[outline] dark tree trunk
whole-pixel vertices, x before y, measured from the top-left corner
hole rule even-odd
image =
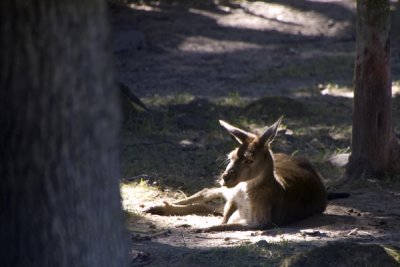
[[[399,171],[399,145],[392,126],[391,91],[390,39],[390,5],[389,0],[357,0],[357,27],[355,73],[354,103],[352,141],[352,151],[347,169],[348,175],[354,179],[362,176],[381,175],[386,172]]]
[[[119,171],[118,145],[119,115],[113,81],[110,57],[107,52],[107,30],[105,4],[100,1],[45,1],[1,0],[0,5],[0,82],[1,86],[0,95],[0,256],[1,266],[75,266],[126,266],[126,254],[118,183]]]

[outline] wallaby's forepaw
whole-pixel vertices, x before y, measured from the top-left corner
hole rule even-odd
[[[163,204],[151,206],[147,208],[144,209],[143,212],[152,214],[157,215],[167,215],[167,212],[168,208],[170,205],[168,202],[164,201]]]

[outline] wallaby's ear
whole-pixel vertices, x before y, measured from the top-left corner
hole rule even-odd
[[[278,131],[279,125],[280,125],[282,120],[283,120],[283,116],[281,116],[274,124],[268,127],[266,127],[262,134],[260,138],[260,142],[261,144],[270,143],[273,141]]]
[[[231,125],[228,123],[222,120],[219,120],[220,125],[226,129],[240,144],[247,143],[251,142],[256,136],[253,134],[243,130]]]

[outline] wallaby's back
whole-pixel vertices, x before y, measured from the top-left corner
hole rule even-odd
[[[318,173],[312,166],[309,161],[303,158],[299,158],[278,153],[274,154],[275,164],[275,176],[282,190],[277,191],[273,199],[271,215],[272,223],[279,225],[289,223],[300,220],[315,214],[321,213],[325,210],[327,203],[327,194],[320,175]]]

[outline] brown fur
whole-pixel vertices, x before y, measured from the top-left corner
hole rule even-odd
[[[325,210],[327,203],[327,194],[320,175],[306,159],[293,157],[283,154],[273,154],[270,148],[270,144],[276,135],[281,119],[259,135],[247,132],[221,121],[222,126],[239,141],[240,146],[228,155],[231,161],[221,178],[221,187],[217,188],[205,189],[186,199],[170,204],[166,203],[162,205],[151,207],[145,211],[152,213],[166,215],[181,215],[202,212],[215,212],[216,208],[206,202],[219,197],[224,197],[226,201],[223,215],[222,224],[203,229],[200,231],[221,231],[255,229],[262,229],[277,225],[282,225],[303,219],[315,214],[321,213]]]

